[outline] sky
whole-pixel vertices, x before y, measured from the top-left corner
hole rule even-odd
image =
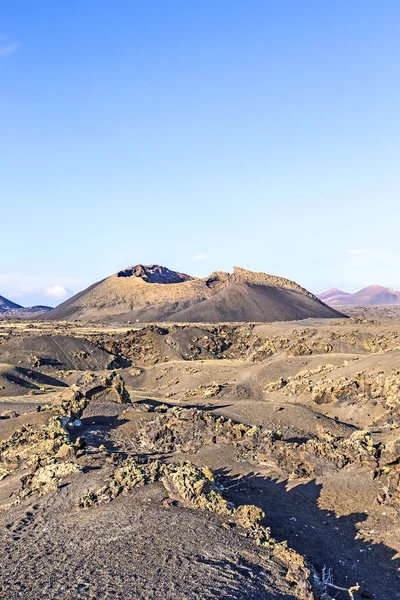
[[[400,2],[389,0],[247,0],[0,0],[0,294],[23,305],[42,304],[55,305],[94,282],[130,265],[154,263],[202,277],[216,270],[231,271],[234,265],[287,277],[317,293],[334,286],[351,292],[374,283],[400,289],[400,68]]]

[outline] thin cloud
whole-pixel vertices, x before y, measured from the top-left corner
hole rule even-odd
[[[207,257],[207,255],[203,253],[196,253],[196,254],[193,259],[194,261],[198,261],[205,260]]]
[[[1,43],[0,41],[0,57],[6,57],[11,55],[15,53],[18,49],[19,45],[17,42],[9,43]]]
[[[368,261],[378,259],[391,260],[395,260],[400,258],[400,254],[397,252],[381,250],[352,249],[350,250],[346,250],[346,254],[355,257],[359,256],[360,257],[366,257]]]

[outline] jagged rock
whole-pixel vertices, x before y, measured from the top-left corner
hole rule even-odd
[[[288,384],[288,380],[282,377],[281,377],[276,381],[271,383],[266,386],[265,391],[270,392],[276,391],[281,389],[284,387]]]
[[[316,369],[301,371],[294,376],[288,378],[285,384],[282,378],[267,385],[265,389],[266,393],[282,389],[285,395],[292,395],[309,394],[312,401],[318,404],[327,404],[339,401],[350,401],[362,404],[370,400],[377,400],[387,409],[397,408],[400,403],[400,371],[388,376],[383,370],[376,373],[359,371],[352,377],[327,378],[326,374],[335,370],[339,367],[329,364],[320,366]],[[316,380],[314,376],[320,374],[322,376]]]
[[[57,459],[66,460],[70,460],[76,457],[76,448],[70,444],[63,444],[58,451],[55,456]]]
[[[297,343],[292,345],[288,347],[286,352],[288,356],[304,356],[314,354],[327,353],[332,352],[333,348],[331,344],[320,342],[322,341],[314,341],[307,343]]]
[[[160,406],[155,412],[152,407],[148,407],[153,417],[144,421],[133,441],[138,450],[168,452],[178,449],[184,452],[195,452],[203,445],[217,442],[226,443],[236,443],[246,435],[251,435],[257,428],[241,424],[235,424],[232,420],[193,408],[189,409],[178,407],[163,410]],[[140,404],[140,410],[145,410],[145,406]]]
[[[39,357],[35,355],[31,355],[29,359],[29,362],[32,367],[36,367],[37,368],[41,366],[42,364],[42,359]]]
[[[377,498],[378,503],[390,506],[398,510],[400,509],[400,440],[395,440],[387,444],[383,445],[380,455],[379,466],[380,467],[379,474],[382,484],[382,492]]]
[[[111,501],[122,493],[131,489],[136,486],[151,482],[159,481],[164,465],[158,460],[142,463],[137,462],[134,458],[127,458],[114,472],[108,484],[107,484],[95,492],[91,492],[82,497],[79,504],[80,507],[85,508]]]
[[[171,497],[180,499],[191,507],[205,509],[220,515],[230,517],[233,515],[233,505],[223,498],[218,487],[215,483],[214,474],[208,469],[200,469],[188,462],[177,465],[167,465],[163,472],[163,477],[162,479],[164,486]]]
[[[241,505],[235,509],[234,515],[236,523],[246,529],[253,527],[259,524],[264,518],[265,514],[259,507],[252,505]]]
[[[16,465],[27,464],[33,464],[39,460],[43,463],[53,458],[62,446],[72,445],[68,433],[63,424],[61,417],[55,416],[50,419],[48,423],[39,428],[29,424],[23,426],[12,434],[9,438],[0,443],[0,455],[3,463],[15,463]]]
[[[325,430],[321,431],[319,437],[310,439],[300,444],[283,440],[280,432],[234,422],[230,419],[194,408],[188,409],[174,407],[169,409],[152,410],[152,416],[143,422],[132,440],[138,451],[169,452],[176,451],[194,453],[206,444],[231,444],[235,446],[238,459],[254,463],[275,464],[276,468],[292,479],[305,478],[321,474],[327,470],[340,470],[351,464],[362,464],[373,473],[378,468],[379,445],[373,443],[372,437],[365,431],[355,432],[347,438],[336,436]]]
[[[21,477],[21,486],[16,495],[15,504],[20,502],[32,494],[36,494],[40,496],[50,493],[56,490],[61,480],[70,475],[80,472],[82,468],[74,462],[53,462],[53,463],[38,467],[33,472]]]
[[[250,505],[243,505],[236,508],[222,496],[221,490],[215,481],[213,472],[207,468],[200,469],[189,462],[178,464],[163,463],[158,459],[149,460],[141,464],[130,457],[119,467],[115,471],[109,482],[97,491],[89,493],[80,500],[79,507],[86,508],[113,500],[114,498],[138,485],[144,485],[151,482],[161,481],[172,499],[178,499],[190,508],[203,509],[212,512],[244,529],[246,533],[256,544],[265,546],[272,554],[274,558],[286,569],[286,579],[295,585],[300,597],[306,600],[314,600],[310,569],[303,557],[287,546],[286,542],[278,543],[271,535],[270,529],[263,526],[261,522],[264,517],[264,513],[259,507]]]
[[[71,387],[57,397],[53,401],[53,405],[57,407],[59,406],[62,413],[68,417],[71,421],[81,417],[85,408],[86,408],[88,401],[87,397],[78,389],[75,389],[75,385]]]
[[[19,416],[19,415],[20,414],[15,411],[5,411],[1,413],[0,418],[5,419],[15,418]]]
[[[120,403],[130,403],[130,398],[125,386],[125,382],[119,373],[113,371],[104,375],[98,375],[88,372],[75,384],[54,398],[53,403],[54,406],[59,406],[62,412],[68,416],[70,420],[80,419],[89,401],[110,401]]]
[[[340,470],[350,465],[361,464],[369,469],[372,475],[378,467],[379,449],[379,444],[374,444],[372,439],[368,432],[355,432],[348,438],[342,438],[334,435],[327,431],[323,430],[318,438],[312,438],[301,444],[288,442],[280,439],[269,432],[259,432],[252,438],[246,438],[243,444],[238,447],[239,457],[250,462],[271,464],[272,462],[286,475],[291,479],[314,477],[330,470]]]
[[[211,398],[216,396],[222,391],[222,386],[215,382],[212,382],[208,384],[202,384],[197,387],[191,390],[186,391],[184,395],[185,397],[202,396],[205,398]]]

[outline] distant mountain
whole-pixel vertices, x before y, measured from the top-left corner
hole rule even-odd
[[[319,299],[331,306],[358,305],[387,305],[400,304],[400,291],[395,291],[394,289],[376,285],[371,285],[353,294],[350,294],[337,289],[333,288],[323,293],[318,295]]]
[[[0,296],[0,318],[27,318],[31,316],[37,316],[45,313],[53,309],[52,307],[44,306],[40,305],[31,307],[23,307],[9,300],[2,296]]]
[[[337,318],[343,316],[325,304],[309,292],[294,282],[283,278],[234,267],[233,273],[215,272],[204,278],[199,278],[173,271],[158,265],[137,265],[121,271],[93,285],[61,304],[46,315],[46,319],[63,320],[94,320],[104,322],[134,323],[167,322],[259,322],[293,320],[309,318]]]
[[[43,313],[49,312],[49,311],[53,310],[53,307],[51,307],[43,305],[38,305],[31,307],[27,307],[19,309],[16,309],[15,312],[18,312],[25,315]]]
[[[0,313],[12,309],[18,309],[22,308],[21,306],[9,300],[2,296],[0,296]]]
[[[331,306],[340,305],[345,305],[351,296],[352,295],[336,288],[332,288],[327,291],[319,295],[318,294],[319,299]]]

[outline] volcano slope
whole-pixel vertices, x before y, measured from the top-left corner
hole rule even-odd
[[[320,318],[338,318],[340,314],[294,282],[286,279],[261,273],[256,273],[235,267],[233,273],[215,272],[208,277],[201,279],[178,273],[157,265],[138,265],[119,272],[112,276],[91,286],[46,314],[45,318],[53,320],[89,320],[107,323],[162,322],[263,322],[302,319],[311,317]]]
[[[400,598],[398,553],[400,549],[400,439],[399,434],[400,372],[399,319],[351,319],[253,324],[164,324],[132,329],[86,324],[0,322],[0,355],[3,362],[0,371],[0,597],[39,599],[117,598],[323,600],[365,599],[394,600]],[[35,386],[9,380],[12,373]]]

